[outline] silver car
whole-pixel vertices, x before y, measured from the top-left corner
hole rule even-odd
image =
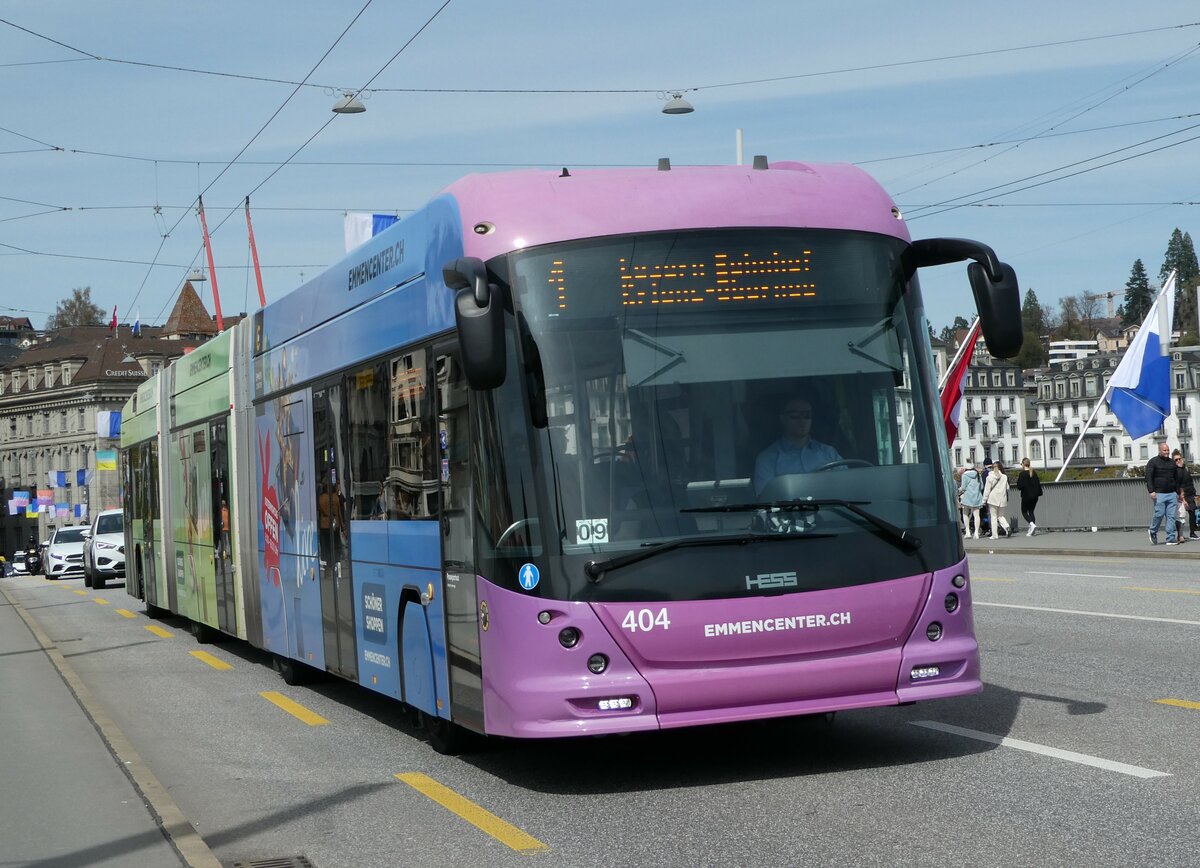
[[[86,540],[83,547],[82,557],[85,587],[104,588],[108,578],[123,578],[125,574],[125,562],[123,512],[117,509],[102,511],[96,515],[90,528],[85,529]]]

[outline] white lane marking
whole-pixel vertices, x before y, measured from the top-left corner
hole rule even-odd
[[[1042,575],[1072,577],[1103,578],[1120,579],[1129,580],[1131,577],[1125,576],[1094,574],[1080,574],[1057,572],[1045,572],[1029,571],[1028,575]]]
[[[997,607],[1024,610],[1103,617],[1112,618],[1196,626],[1200,626],[1200,621],[1120,614],[1100,612],[1043,607],[1009,604],[972,601],[973,606]]]
[[[944,732],[1001,746],[1013,748],[1132,776],[1143,779],[1171,776],[1169,773],[1113,761],[1089,755],[1051,747],[1017,739],[998,736],[979,731],[933,721],[910,721],[912,725]]]

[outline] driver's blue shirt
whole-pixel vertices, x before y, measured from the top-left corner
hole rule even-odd
[[[778,476],[811,472],[816,470],[828,463],[841,460],[841,456],[835,448],[827,444],[812,439],[803,447],[797,447],[788,438],[781,438],[770,445],[759,454],[756,460],[753,479],[755,491],[760,493],[769,481]]]

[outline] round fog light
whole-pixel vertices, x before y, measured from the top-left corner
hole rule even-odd
[[[961,574],[957,574],[952,579],[952,583],[955,588],[961,588],[965,587],[966,581],[966,577]]]
[[[539,623],[544,625],[549,623],[552,618],[550,611],[540,611],[537,617]]]
[[[600,674],[605,671],[609,663],[608,658],[603,654],[596,653],[590,656],[587,662],[587,666],[590,671],[595,674]]]
[[[559,642],[565,648],[572,648],[576,646],[580,638],[580,634],[579,630],[573,627],[567,627],[562,629],[558,635]]]
[[[949,613],[955,612],[959,607],[959,597],[954,593],[948,593],[945,598],[944,602],[945,610]]]
[[[927,638],[931,641],[936,641],[941,638],[943,630],[941,624],[937,622],[933,622],[928,625],[926,632]]]

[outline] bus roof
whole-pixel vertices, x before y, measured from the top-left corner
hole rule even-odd
[[[462,216],[465,254],[486,259],[515,249],[570,239],[643,232],[722,227],[785,227],[860,230],[911,239],[891,197],[866,173],[853,165],[777,162],[764,171],[747,166],[680,167],[667,170],[632,168],[555,172],[537,170],[468,175],[444,190],[457,201]],[[485,235],[471,229],[482,223],[496,227]]]

